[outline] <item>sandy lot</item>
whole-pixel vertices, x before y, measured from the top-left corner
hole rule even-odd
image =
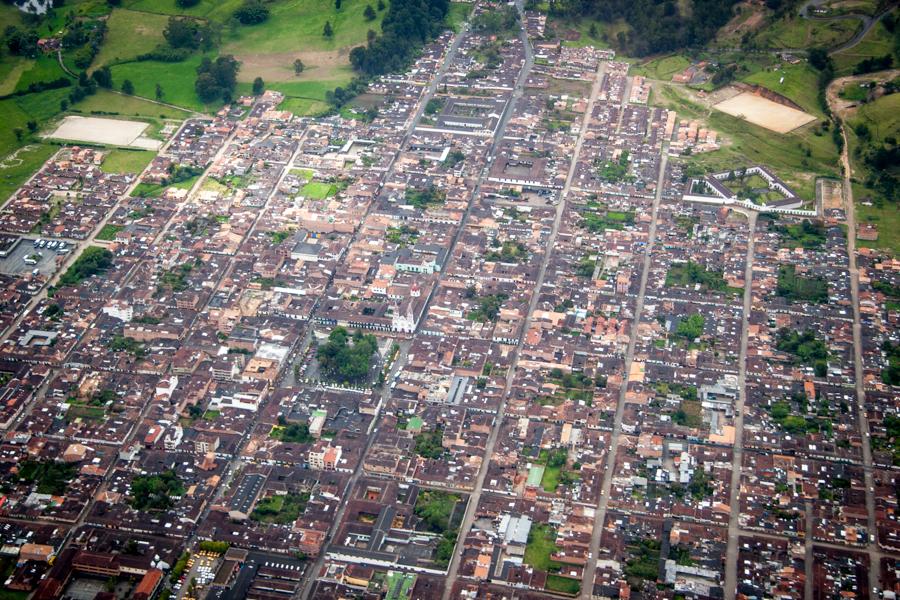
[[[716,109],[749,122],[779,133],[787,133],[816,119],[814,116],[804,112],[772,101],[752,93],[744,92],[714,105]]]
[[[67,116],[59,126],[48,137],[52,138],[120,146],[130,146],[148,149],[157,149],[161,146],[161,142],[147,138],[142,135],[148,124],[143,122],[93,117]]]

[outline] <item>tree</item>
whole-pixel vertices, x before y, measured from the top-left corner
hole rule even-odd
[[[374,10],[371,5],[366,5],[363,13],[364,17],[367,21],[371,21],[375,20],[377,16]]]
[[[295,75],[300,75],[303,71],[305,67],[304,64],[301,59],[297,58],[293,63],[293,67],[294,69]]]
[[[199,47],[201,42],[202,36],[201,28],[198,22],[193,19],[174,17],[169,18],[167,25],[163,32],[163,34],[168,44],[173,48],[184,48],[195,49]]]
[[[377,10],[380,11],[384,10],[386,7],[384,0],[378,0],[377,5]]]
[[[258,0],[246,0],[242,6],[235,11],[234,15],[241,24],[248,25],[252,25],[261,23],[267,20],[270,13],[268,7],[263,4]]]
[[[370,45],[376,40],[377,36],[376,30],[370,29],[367,32],[367,43]],[[364,51],[364,50],[361,46],[360,49]]]
[[[122,84],[121,89],[122,92],[127,95],[134,95],[134,88],[133,84],[129,79],[125,79]]]
[[[323,36],[327,38],[331,38],[333,35],[333,30],[330,21],[326,21],[326,22],[323,29]]]
[[[107,89],[112,88],[113,82],[110,67],[105,66],[96,70],[92,73],[92,77],[99,87]]]
[[[69,101],[66,99],[62,99],[60,102],[60,110],[62,111],[66,111],[69,107]]]
[[[264,80],[260,77],[256,77],[252,84],[252,91],[253,95],[257,95],[257,96],[262,94],[264,90]]]
[[[219,56],[215,61],[205,57],[197,68],[198,77],[195,83],[195,90],[201,100],[205,102],[211,102],[219,98],[228,103],[232,97],[237,82],[236,78],[239,67],[238,61],[231,55]]]
[[[161,101],[162,100],[164,96],[164,92],[162,86],[158,83],[156,83],[155,88],[155,97],[157,101]]]
[[[181,8],[188,8],[198,5],[200,0],[176,0],[176,5]]]
[[[21,128],[16,127],[18,128],[14,128],[14,134],[17,140],[17,141],[21,141],[23,138],[24,134],[24,130]]]
[[[26,125],[29,131],[29,132],[33,133],[37,131],[38,127],[38,126],[37,122],[33,120],[29,120]]]
[[[342,5],[342,0],[335,0],[334,2],[335,8],[336,10],[340,10]]]

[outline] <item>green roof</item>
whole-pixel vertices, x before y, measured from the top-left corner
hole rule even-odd
[[[392,572],[388,573],[387,582],[387,594],[384,600],[408,600],[414,583],[416,579],[415,575],[407,573]]]
[[[535,465],[530,468],[528,476],[526,486],[539,486],[541,483],[545,469],[544,465]]]
[[[414,416],[408,420],[406,428],[408,430],[417,429],[421,429],[423,425],[423,421],[419,416]]]

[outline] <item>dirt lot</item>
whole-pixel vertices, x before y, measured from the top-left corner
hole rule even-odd
[[[96,143],[118,146],[130,146],[148,149],[158,149],[163,143],[143,137],[143,132],[149,125],[144,122],[92,117],[72,116],[67,116],[57,128],[48,137],[56,139]]]
[[[772,101],[752,93],[744,92],[715,105],[716,109],[754,124],[779,133],[787,133],[816,119],[814,116],[804,112]]]

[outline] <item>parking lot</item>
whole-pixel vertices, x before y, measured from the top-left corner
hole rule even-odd
[[[57,258],[64,256],[58,251],[59,247],[53,249],[45,247],[39,248],[34,246],[35,239],[47,239],[45,238],[22,237],[15,241],[7,239],[4,247],[7,253],[6,257],[0,257],[0,273],[8,275],[24,275],[37,269],[43,276],[51,276],[57,269]],[[70,252],[74,250],[72,242],[61,242],[55,240],[59,243],[64,243]],[[37,262],[32,263],[32,259]]]
[[[194,580],[196,585],[198,597],[202,597],[209,583],[213,581],[217,569],[220,563],[220,555],[201,551],[192,555],[188,563],[189,567],[176,585],[174,590],[177,598],[190,598],[189,591],[191,581]]]

